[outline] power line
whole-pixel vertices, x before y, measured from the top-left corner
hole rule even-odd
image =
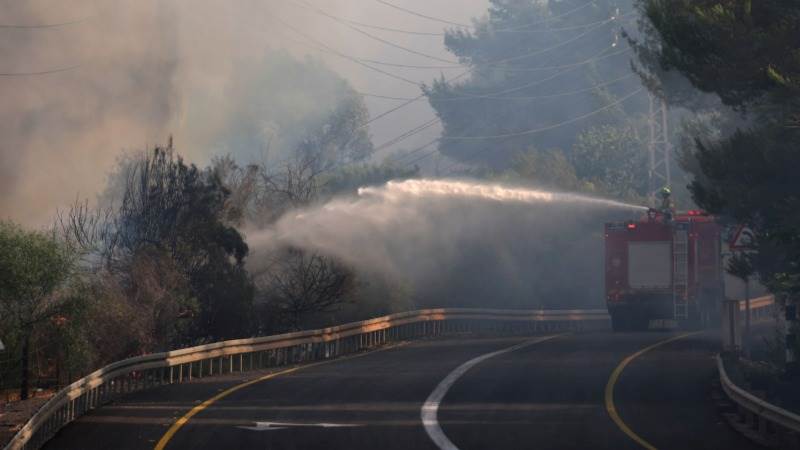
[[[331,15],[320,9],[301,0],[299,1],[296,0],[291,3],[309,9],[319,14],[329,18],[347,27],[352,30],[369,38],[395,48],[405,51],[409,53],[436,61],[451,64],[457,64],[457,61],[454,61],[442,58],[412,49],[406,47],[376,36]]]
[[[571,38],[546,48],[534,50],[527,53],[484,63],[483,66],[490,66],[502,64],[517,60],[536,56],[560,48],[581,38],[604,25],[629,15],[634,14],[634,10],[630,12],[601,21],[587,30]],[[368,62],[380,65],[391,65],[397,67],[428,69],[455,68],[459,66],[426,66],[399,64],[389,63],[381,61],[369,60],[354,57],[337,51],[301,32],[297,28],[289,26],[286,22],[281,21],[282,24],[291,28],[296,32],[332,52],[338,56],[342,57],[363,63]],[[398,48],[428,57],[435,57],[401,46],[398,44],[379,38],[381,42]],[[537,70],[545,70],[545,68],[520,69],[505,68],[501,70],[518,70],[522,71]],[[304,7],[318,11],[322,11],[313,6],[309,6],[306,2]],[[332,18],[328,13],[326,15]],[[294,3],[299,4],[296,0]]]
[[[594,0],[591,0],[577,7],[555,16],[549,17],[541,21],[533,22],[517,27],[513,27],[505,29],[495,30],[496,31],[509,31],[518,30],[534,25],[538,25],[550,22],[554,20],[557,20],[572,14],[596,3]]]
[[[379,26],[365,23],[344,18],[340,16],[335,16],[329,13],[325,13],[330,17],[350,24],[356,26],[383,31],[391,32],[409,35],[426,36],[440,37],[446,34],[442,32],[429,32],[410,30]]]
[[[276,18],[281,24],[322,47],[334,52],[338,56],[343,57],[371,69],[392,77],[393,78],[399,78],[406,82],[410,82],[410,80],[389,73],[376,68],[336,51],[316,40],[310,37],[296,28],[277,18]],[[590,29],[572,38],[545,49],[540,49],[530,53],[502,59],[487,63],[488,65],[499,64],[544,53],[555,49],[567,44],[575,41],[589,33],[593,29]],[[365,127],[374,122],[415,102],[424,97],[425,92],[416,97],[406,100],[401,104],[371,118],[364,123],[357,127],[357,130]],[[473,69],[469,69],[445,81],[446,82],[451,82],[461,78],[472,72]],[[499,92],[492,95],[511,92],[530,86],[526,86]],[[595,29],[602,25],[619,18],[613,17],[600,23]],[[534,83],[539,83],[554,78],[561,74],[556,74],[544,80],[540,80]],[[605,49],[597,55],[599,55],[609,49]],[[627,13],[619,17],[622,17],[632,13]],[[412,131],[410,135],[417,134]],[[404,136],[410,132],[404,132]]]
[[[506,97],[490,95],[481,96],[480,98],[485,99],[504,100],[513,101],[517,100],[522,101],[555,98],[579,94],[592,91],[602,87],[609,86],[636,75],[633,73],[629,73],[620,77],[607,81],[595,84],[589,87],[577,90],[561,92],[557,93],[532,96],[512,96]],[[358,92],[361,96],[400,101],[414,100],[410,97],[402,97],[386,96],[370,93]],[[475,97],[447,97],[437,101],[456,100],[466,100],[475,99]]]
[[[417,134],[441,122],[440,118],[434,118],[392,139],[374,148],[375,152],[376,151],[382,150]]]
[[[567,40],[563,41],[548,48],[535,50],[529,53],[503,59],[503,60],[494,62],[494,64],[500,63],[504,63],[539,55],[559,48],[570,43],[574,42],[590,33],[591,32],[598,29],[604,25],[618,20],[618,17],[614,17],[601,21],[598,25],[591,27],[583,32]],[[632,11],[619,16],[619,18],[635,13]]]
[[[426,152],[421,156],[405,163],[403,167],[407,167],[418,162],[435,154],[438,152],[438,149],[434,149],[434,151]],[[402,156],[403,158],[416,153],[429,147],[434,144],[439,143],[439,138],[432,140],[421,146]]]
[[[567,65],[567,69],[540,80],[535,81],[526,85],[495,92],[488,95],[496,95],[515,91],[531,87],[556,78],[589,61],[596,61],[603,57],[602,54],[614,47],[612,46],[601,51],[594,56],[586,60],[580,64]],[[426,93],[424,93],[416,97],[411,98],[399,105],[379,115],[374,117],[363,126],[365,126],[370,123],[396,111],[424,97]],[[471,72],[468,70],[459,75],[446,81],[451,82]],[[620,54],[624,52],[616,52],[613,54]],[[480,96],[474,96],[471,98],[480,98]],[[605,57],[612,56],[610,55],[605,55]],[[404,139],[406,138],[411,136],[405,136]],[[412,135],[418,133],[414,132]],[[629,49],[624,50],[628,51]]]
[[[447,33],[445,32],[432,32],[415,30],[411,30],[382,26],[357,21],[332,14],[315,6],[310,5],[308,6],[319,11],[319,13],[333,19],[353,25],[358,27],[415,36],[444,37]],[[518,27],[510,28],[489,29],[493,33],[547,33],[567,31],[572,31],[589,27],[601,23],[607,19],[573,26],[551,28],[528,30],[518,28],[530,26],[535,24],[529,24]],[[583,6],[576,8],[572,13],[589,5],[584,4]],[[569,12],[557,17],[561,17],[571,12]]]
[[[304,33],[295,27],[289,24],[276,16],[273,16],[273,19],[283,26],[289,29],[320,47],[331,53],[369,69],[400,81],[402,81],[419,87],[419,82],[397,75],[369,65],[356,58],[350,56],[337,51],[323,43]]]
[[[576,65],[555,73],[544,78],[532,81],[522,85],[486,94],[477,94],[463,93],[460,95],[436,100],[442,102],[461,101],[465,100],[484,99],[501,99],[506,100],[510,97],[498,97],[501,95],[519,91],[530,88],[555,79],[580,67]],[[588,60],[595,62],[601,60],[611,55],[600,56],[613,46],[603,50]]]
[[[383,0],[374,0],[377,2],[386,6],[399,10],[408,14],[423,18],[437,22],[464,28],[474,28],[473,25],[456,22],[428,15],[393,4]],[[513,27],[502,29],[492,30],[495,32],[514,32],[531,26],[543,24],[565,17],[594,4],[594,0],[592,0],[573,9],[555,16],[549,17],[543,20]]]
[[[494,135],[478,136],[445,136],[437,138],[413,150],[409,153],[403,156],[403,158],[429,147],[435,143],[447,140],[490,140],[526,136],[552,130],[580,121],[598,114],[622,103],[644,90],[644,88],[638,88],[632,92],[602,107],[577,117],[544,127],[526,130],[518,132]],[[407,163],[406,166],[417,162],[431,156],[439,150],[435,149]],[[480,148],[469,156],[474,156],[486,149]],[[456,164],[452,164],[445,169],[448,170]]]
[[[376,94],[357,91],[358,94],[362,96],[367,97],[382,99],[398,101],[407,101],[411,100],[416,101],[414,98],[408,97],[400,97],[388,96]],[[421,98],[422,97],[418,97],[417,100]]]
[[[407,9],[391,3],[387,2],[383,0],[374,0],[377,2],[384,5],[404,12],[412,15],[445,24],[452,25],[460,27],[470,28],[472,26],[467,24],[456,22],[451,21],[427,15],[411,10]]]
[[[359,57],[343,53],[336,50],[328,50],[317,45],[313,45],[297,39],[287,38],[288,41],[309,47],[321,53],[330,54],[337,56],[345,55],[352,59],[360,61],[364,63],[391,67],[426,70],[437,70],[462,69],[465,67],[457,64],[445,65],[416,65],[396,63]]]
[[[457,64],[456,61],[447,60],[408,48],[391,41],[378,37],[357,28],[309,3],[303,0],[292,0],[296,6],[305,8],[343,24],[352,30],[385,44],[419,56],[421,56],[441,62]],[[554,50],[573,42],[583,37],[602,26],[634,13],[634,10],[624,14],[600,21],[583,32],[569,39],[565,40],[547,48],[534,50],[530,52],[523,54],[488,63],[488,65],[505,63],[535,56]],[[397,67],[428,69],[458,68],[458,66],[443,67],[439,66],[414,66],[403,64],[395,64],[372,60],[371,62],[380,65],[391,65]]]
[[[392,67],[411,69],[430,70],[443,70],[463,68],[464,66],[456,64],[446,65],[416,65],[396,63],[359,57],[346,54],[336,50],[330,50],[309,44],[298,40],[290,39],[293,42],[312,47],[318,52],[335,55],[340,57],[344,55],[350,59],[357,60],[364,63]],[[582,62],[564,65],[547,66],[531,68],[519,67],[495,67],[495,70],[499,70],[505,72],[535,72],[560,69],[588,63],[593,61]],[[489,67],[506,62],[500,59],[499,61],[484,64]],[[629,51],[629,48],[620,52],[607,55],[612,56]],[[551,48],[543,50],[551,50]]]
[[[520,67],[493,67],[493,69],[505,72],[534,72],[555,70],[567,68],[591,63],[597,60],[586,60],[576,63],[548,66],[543,66],[530,68]],[[443,65],[439,66],[435,65],[428,66],[424,65],[413,65],[393,63],[389,62],[350,56],[361,61],[367,63],[394,67],[416,69],[431,69],[435,70],[464,68],[464,66],[458,65]],[[619,51],[610,53],[602,58],[610,57],[629,52],[629,47]],[[483,66],[491,67],[502,62],[489,62]],[[314,49],[324,53],[332,53],[318,48]],[[292,41],[308,46],[309,44],[299,41]],[[471,68],[471,72],[477,70],[476,68]]]
[[[440,141],[452,139],[456,140],[473,139],[495,139],[528,135],[544,132],[574,123],[600,113],[608,109],[620,104],[644,90],[644,88],[640,88],[627,95],[609,104],[583,115],[545,127],[514,133],[499,135],[464,137],[441,137],[427,143],[411,152],[413,153],[422,150]],[[415,163],[433,155],[438,152],[437,148],[407,163],[406,166]],[[486,150],[486,148],[482,147],[471,153],[470,158]],[[454,162],[445,168],[446,172],[450,170],[459,162]]]
[[[447,136],[440,138],[443,140],[486,140],[501,139],[525,136],[551,130],[566,125],[573,123],[598,114],[619,104],[639,93],[645,89],[641,87],[605,106],[580,116],[555,124],[543,127],[516,132],[492,135],[474,136]]]
[[[623,79],[628,78],[634,74],[629,74],[618,78],[609,82],[604,83],[600,83],[590,88],[577,91],[567,92],[559,94],[554,94],[551,96],[567,95],[571,95],[582,92],[587,92],[609,84],[614,82],[618,82]],[[422,125],[426,125],[431,122],[427,122],[419,126],[408,131],[402,135],[400,140],[404,140],[422,131],[423,130],[419,129]],[[395,144],[392,140],[381,146],[381,149],[393,144]],[[441,122],[441,120],[435,119],[436,123]],[[596,111],[592,113],[598,113]]]
[[[63,72],[74,70],[82,66],[81,65],[77,65],[48,70],[27,72],[8,72],[6,73],[0,72],[0,77],[13,77],[36,76],[45,75]]]
[[[80,24],[88,21],[94,18],[94,16],[90,16],[85,18],[69,21],[56,23],[42,24],[0,24],[0,29],[42,29],[63,27],[73,25]]]

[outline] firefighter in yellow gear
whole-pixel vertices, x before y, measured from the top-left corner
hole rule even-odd
[[[659,210],[664,216],[666,221],[671,221],[673,216],[675,213],[675,206],[671,196],[671,188],[664,186],[659,192],[659,196],[661,199],[661,204]]]

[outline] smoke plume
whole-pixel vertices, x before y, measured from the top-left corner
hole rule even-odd
[[[157,0],[153,1],[97,0],[76,3],[47,0],[28,0],[0,4],[0,212],[0,216],[33,225],[48,224],[56,208],[66,206],[79,197],[92,199],[105,183],[106,176],[124,150],[138,150],[164,143],[172,133],[181,152],[188,160],[204,165],[212,155],[230,152],[245,163],[279,141],[290,147],[300,126],[325,115],[342,93],[342,77],[359,90],[389,95],[418,96],[419,86],[403,84],[330,53],[318,52],[308,40],[280,26],[277,17],[335,49],[358,57],[380,59],[402,64],[422,64],[420,57],[370,39],[337,22],[288,1]],[[375,2],[332,0],[317,4],[332,14],[361,22],[441,32],[443,25],[408,15]],[[433,113],[422,100],[386,120],[375,122],[376,143],[388,139]],[[485,11],[486,0],[471,0],[454,11],[449,2],[425,5],[429,13],[464,21]],[[446,57],[441,37],[383,35],[404,45]],[[306,65],[281,63],[281,48],[300,61],[309,55],[342,76],[332,80],[318,62]],[[398,74],[424,82],[438,76],[438,72],[396,68]],[[368,105],[373,116],[395,106],[396,102],[369,98]],[[429,141],[430,134],[418,137]]]

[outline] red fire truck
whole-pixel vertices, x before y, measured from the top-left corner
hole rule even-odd
[[[700,211],[690,211],[667,217],[651,208],[646,215],[637,221],[610,223],[605,224],[605,284],[607,305],[614,331],[654,328],[671,328],[677,326],[697,327],[707,322],[711,313],[717,309],[723,292],[720,241],[721,228],[714,218]]]

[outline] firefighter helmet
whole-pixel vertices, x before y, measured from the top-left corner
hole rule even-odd
[[[665,198],[670,196],[671,194],[671,189],[667,186],[666,186],[662,188],[659,193],[660,196]]]

